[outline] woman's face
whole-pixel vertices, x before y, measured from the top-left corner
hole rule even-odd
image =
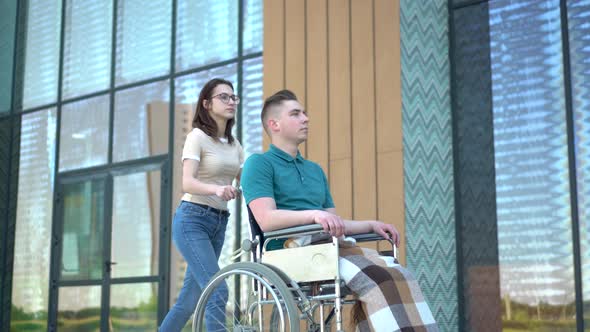
[[[237,110],[237,103],[231,98],[227,98],[234,96],[233,89],[229,85],[221,84],[216,86],[213,90],[211,99],[204,102],[206,103],[205,107],[210,113],[213,118],[217,120],[229,120],[234,118]]]

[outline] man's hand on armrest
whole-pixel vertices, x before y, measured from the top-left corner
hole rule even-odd
[[[379,221],[373,220],[364,221],[348,220],[344,220],[345,228],[345,234],[347,235],[368,233],[372,232],[378,234],[383,237],[388,239],[392,239],[396,246],[399,246],[400,240],[399,233],[393,225],[387,224]],[[332,214],[336,215],[336,210],[332,208],[325,210]]]
[[[260,227],[263,232],[268,232],[290,227],[312,224],[321,224],[325,231],[333,236],[339,236],[344,235],[345,227],[344,221],[337,215],[323,210],[312,210],[294,211],[277,209],[276,204],[274,199],[269,197],[263,197],[252,200],[249,204],[249,206]]]

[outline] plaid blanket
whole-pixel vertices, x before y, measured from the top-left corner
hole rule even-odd
[[[358,247],[340,249],[340,275],[346,284],[357,296],[360,300],[365,314],[356,325],[357,331],[391,332],[396,331],[439,331],[430,309],[424,298],[416,279],[407,269],[393,262],[393,258],[380,256],[375,250]]]

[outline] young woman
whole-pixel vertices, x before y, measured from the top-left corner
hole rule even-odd
[[[239,183],[243,158],[242,146],[231,134],[237,109],[240,99],[234,93],[232,84],[228,81],[216,78],[206,83],[200,93],[192,125],[193,129],[187,136],[182,155],[182,189],[184,194],[173,219],[172,236],[176,246],[185,259],[188,265],[183,285],[176,303],[166,316],[160,328],[162,332],[180,332],[194,311],[202,289],[214,274],[219,270],[218,261],[223,244],[228,217],[227,201],[236,198],[239,194],[239,190],[231,184],[235,178]],[[228,295],[227,289],[220,287],[212,297],[217,301],[206,309],[205,317],[208,331],[225,330],[225,306]]]

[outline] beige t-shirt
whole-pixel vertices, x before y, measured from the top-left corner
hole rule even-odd
[[[191,159],[199,161],[199,165],[197,175],[198,180],[205,183],[221,185],[230,185],[239,172],[243,164],[244,158],[243,151],[240,144],[236,139],[232,145],[227,143],[227,139],[221,137],[221,142],[216,141],[198,128],[194,128],[187,136],[184,146],[182,156],[182,162],[186,159]],[[181,200],[207,205],[222,210],[227,210],[227,202],[223,200],[215,195],[196,195],[185,193]]]

